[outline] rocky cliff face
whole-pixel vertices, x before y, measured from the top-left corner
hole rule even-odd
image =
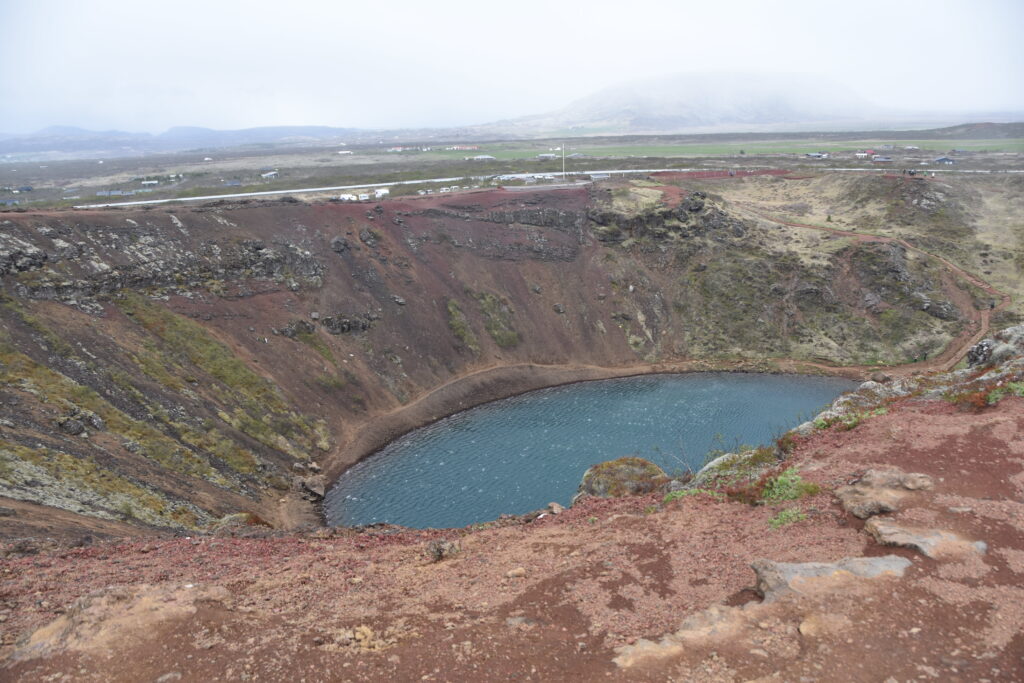
[[[840,363],[901,362],[941,349],[960,329],[963,316],[933,263],[877,244],[825,244],[818,251],[797,250],[781,230],[739,217],[722,201],[699,193],[637,210],[582,189],[531,193],[485,192],[456,197],[394,200],[378,205],[269,203],[144,210],[0,214],[0,274],[3,284],[0,336],[0,495],[29,507],[39,504],[99,519],[181,529],[203,527],[224,515],[246,509],[279,526],[302,520],[286,502],[301,494],[315,500],[324,486],[320,465],[333,472],[357,455],[351,449],[365,426],[439,387],[484,368],[527,364],[619,367],[698,360],[719,363],[789,357]]]

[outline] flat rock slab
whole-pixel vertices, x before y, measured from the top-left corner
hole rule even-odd
[[[716,605],[685,618],[678,630],[667,634],[657,641],[640,638],[633,644],[616,648],[615,665],[624,669],[682,655],[687,649],[724,641],[735,643],[750,640],[750,631],[759,629],[764,622],[778,612],[772,603],[785,594],[807,599],[800,608],[809,612],[799,626],[803,636],[818,636],[845,628],[851,621],[843,615],[819,612],[822,606],[834,607],[836,591],[857,592],[852,582],[884,576],[901,577],[911,561],[898,556],[846,558],[834,563],[783,563],[759,559],[751,564],[758,577],[756,589],[764,595],[764,601],[748,603],[742,606],[728,606]]]
[[[895,468],[868,470],[856,483],[837,489],[836,494],[845,510],[862,520],[878,514],[895,511],[899,506],[900,501],[910,492],[931,489],[934,485],[930,476],[919,473],[907,473]]]
[[[971,541],[949,531],[901,526],[890,520],[874,518],[866,523],[864,529],[879,543],[883,545],[906,547],[916,550],[928,557],[934,559],[965,556],[972,553],[983,554],[987,551],[987,544],[982,541]]]
[[[803,593],[817,581],[824,579],[855,577],[864,578],[874,578],[884,575],[902,576],[906,568],[912,563],[908,560],[894,554],[880,557],[845,558],[834,563],[784,563],[765,560],[756,560],[751,565],[757,575],[755,590],[763,595],[765,603],[771,602],[786,594]]]

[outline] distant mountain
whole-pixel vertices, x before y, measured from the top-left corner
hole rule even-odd
[[[260,144],[298,144],[306,142],[323,142],[333,140],[342,140],[359,133],[358,129],[321,126],[277,126],[233,130],[215,130],[197,127],[174,127],[156,137],[160,143],[169,147],[207,147],[211,148]]]
[[[195,149],[210,150],[227,147],[242,147],[252,145],[283,145],[324,144],[347,140],[360,132],[355,129],[320,126],[293,126],[265,127],[237,130],[216,130],[198,127],[176,127],[157,135],[112,130],[108,131],[93,131],[69,126],[51,126],[31,134],[0,137],[0,154],[22,155],[55,158],[131,156],[182,151]]]
[[[376,130],[319,126],[277,126],[222,131],[199,127],[175,127],[157,135],[119,131],[95,131],[56,125],[28,135],[0,136],[0,155],[30,159],[97,158],[250,147],[327,145],[336,143],[365,144],[432,141],[489,140],[577,136],[668,134],[746,133],[769,135],[797,132],[929,130],[961,121],[1021,121],[1022,113],[976,114],[901,112],[880,108],[847,89],[819,76],[778,74],[726,73],[680,74],[622,84],[599,91],[552,112],[473,126],[427,129]],[[1019,127],[1010,132],[1005,123],[969,123],[952,128],[945,138],[1021,137]]]
[[[879,109],[854,93],[824,79],[810,76],[733,73],[676,74],[677,75],[628,83],[605,89],[576,101],[559,110],[545,114],[498,122],[479,127],[528,135],[547,131],[580,134],[647,134],[751,129],[765,126],[853,123],[861,122],[878,114]]]

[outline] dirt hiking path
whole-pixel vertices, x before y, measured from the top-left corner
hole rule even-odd
[[[951,275],[958,277],[977,287],[999,301],[994,307],[978,310],[972,305],[964,305],[963,296],[949,290],[955,288],[955,283],[944,283],[948,295],[955,301],[960,312],[968,322],[963,332],[959,335],[938,355],[928,360],[901,366],[898,370],[902,372],[913,371],[929,372],[934,371],[948,371],[955,367],[966,355],[969,349],[989,334],[992,313],[1005,309],[1011,302],[1011,296],[947,259],[917,247],[902,238],[884,236],[863,232],[788,221],[777,218],[756,209],[745,207],[743,211],[769,222],[790,227],[812,230],[855,239],[861,243],[895,244],[942,264]]]

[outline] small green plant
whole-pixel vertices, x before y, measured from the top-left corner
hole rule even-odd
[[[679,500],[689,497],[704,494],[712,497],[718,499],[724,498],[724,494],[715,490],[696,488],[694,489],[684,489],[671,492],[664,496],[663,503],[668,503],[672,501]]]
[[[857,427],[867,418],[886,414],[888,410],[884,405],[869,411],[853,413],[847,413],[840,415],[816,419],[813,423],[816,429],[823,430],[835,426],[842,431],[848,431]]]
[[[449,299],[446,305],[448,313],[448,324],[453,333],[464,345],[474,353],[479,353],[480,349],[478,341],[469,324],[457,301],[453,299]]]
[[[1003,386],[995,389],[988,393],[986,399],[987,405],[995,405],[1002,399],[1008,396],[1024,397],[1024,381],[1010,382]]]
[[[781,511],[768,521],[769,526],[773,529],[777,529],[807,519],[807,515],[799,508],[788,508]]]
[[[314,332],[297,332],[295,338],[299,341],[305,344],[317,352],[323,359],[332,364],[337,365],[337,362],[330,348],[323,339]]]
[[[764,500],[772,502],[797,499],[807,495],[813,495],[820,492],[820,486],[811,482],[804,481],[795,468],[791,467],[774,477],[768,480],[763,490],[762,496]]]
[[[818,430],[822,430],[826,429],[830,427],[836,422],[837,418],[830,417],[826,418],[819,418],[821,417],[815,419],[813,423],[814,427]]]
[[[329,391],[344,389],[347,383],[343,378],[334,375],[322,374],[315,379],[316,383],[322,388]]]
[[[474,292],[470,289],[469,292],[477,301],[484,320],[485,329],[499,347],[504,348],[510,348],[518,344],[521,339],[519,334],[513,327],[512,319],[514,312],[507,300],[490,292]]]
[[[598,518],[596,516],[592,516],[587,518],[588,523],[592,524],[592,525],[597,523],[598,522]]]

